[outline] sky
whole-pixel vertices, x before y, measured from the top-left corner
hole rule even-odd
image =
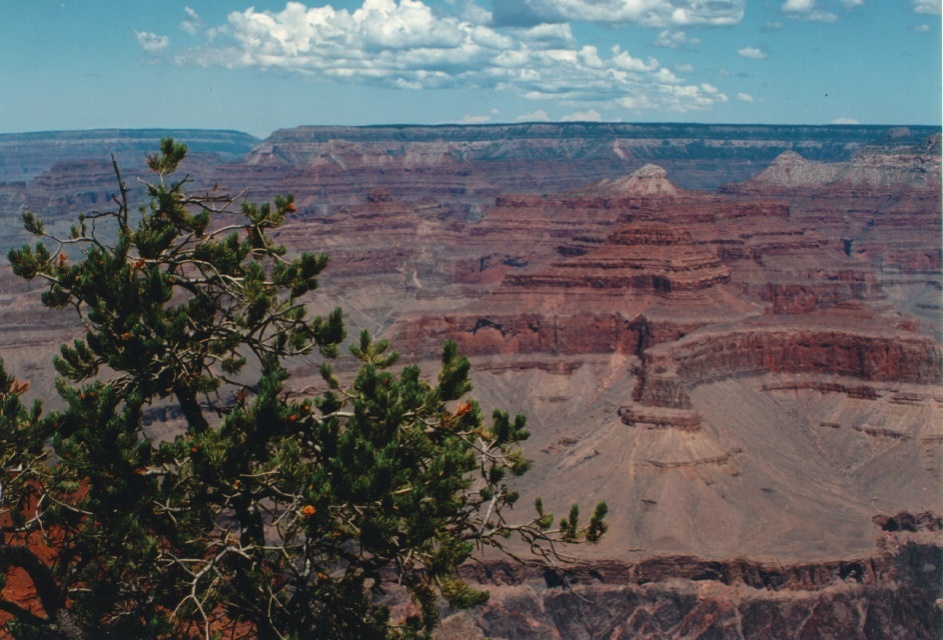
[[[0,132],[117,128],[230,128],[263,137],[278,129],[304,125],[496,123],[555,121],[673,122],[795,124],[941,124],[941,0],[344,0],[293,2],[265,0],[0,0],[0,84]]]

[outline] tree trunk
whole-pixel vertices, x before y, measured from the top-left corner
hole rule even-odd
[[[210,427],[204,416],[198,400],[196,392],[191,388],[183,386],[175,386],[173,390],[175,396],[188,423],[188,428],[198,433],[204,432]]]

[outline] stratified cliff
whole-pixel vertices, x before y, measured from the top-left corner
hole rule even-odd
[[[60,162],[83,160],[107,161],[113,155],[123,164],[138,168],[146,154],[154,153],[161,139],[168,136],[186,142],[193,153],[214,155],[225,162],[244,157],[260,140],[242,132],[192,129],[149,129],[145,130],[107,129],[101,130],[18,133],[0,133],[0,183],[31,180]]]
[[[650,169],[567,195],[500,197],[455,253],[484,252],[478,271],[501,273],[500,286],[482,278],[473,302],[463,308],[401,316],[390,333],[405,352],[432,359],[442,339],[453,338],[488,374],[488,392],[524,403],[536,423],[533,441],[540,465],[524,486],[566,503],[566,486],[580,486],[584,495],[615,504],[613,534],[591,553],[600,556],[665,553],[802,560],[868,551],[874,544],[870,519],[876,498],[884,509],[938,510],[940,466],[941,351],[935,327],[912,317],[883,291],[881,274],[845,250],[809,220],[793,216],[789,202],[773,192],[768,200],[687,192],[665,183],[665,174]],[[880,478],[894,469],[895,481],[889,484]],[[613,182],[639,189],[608,189]]]
[[[939,275],[943,261],[940,238],[940,135],[938,131],[921,140],[906,138],[907,144],[889,145],[904,133],[892,131],[887,137],[858,149],[848,160],[838,163],[821,163],[791,152],[785,153],[763,172],[751,180],[726,186],[721,190],[742,200],[759,199],[789,201],[793,219],[821,233],[832,245],[857,261],[872,266],[885,294],[894,304],[933,326],[939,326],[940,312]]]
[[[845,160],[854,149],[890,134],[891,127],[837,127],[587,123],[540,123],[534,124],[465,126],[305,127],[277,131],[257,147],[247,162],[255,176],[263,176],[274,167],[294,167],[294,174],[318,175],[316,181],[302,189],[292,188],[302,205],[313,207],[333,202],[350,203],[358,194],[349,177],[353,172],[370,176],[370,184],[386,188],[397,197],[413,195],[417,187],[426,193],[448,194],[458,201],[480,201],[473,195],[492,197],[498,193],[543,193],[581,187],[604,178],[619,178],[651,162],[670,172],[677,184],[685,188],[711,188],[755,176],[783,151],[800,150],[811,159],[825,161]],[[899,146],[934,133],[931,127],[916,127],[906,135],[898,135],[892,142]]]
[[[925,541],[932,532],[939,533],[939,518],[902,513],[903,519],[925,521],[921,533],[903,535],[882,530],[889,544],[874,557],[845,559],[819,564],[774,565],[743,561],[719,562],[681,556],[666,556],[633,564],[602,562],[572,568],[563,573],[529,570],[504,563],[487,564],[468,571],[469,578],[498,586],[489,602],[480,609],[447,617],[439,637],[454,640],[480,640],[485,637],[536,640],[546,638],[617,638],[649,640],[796,640],[814,638],[922,640],[939,637],[943,619],[937,598],[942,574],[939,547]],[[897,521],[896,517],[881,516],[886,521]]]

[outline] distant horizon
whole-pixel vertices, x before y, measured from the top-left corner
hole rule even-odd
[[[232,130],[263,138],[278,130],[300,126],[420,126],[571,122],[678,123],[809,126],[927,122],[929,127],[943,124],[942,0],[382,0],[256,0],[226,4],[197,0],[138,0],[118,6],[109,0],[33,0],[0,3],[0,21],[10,27],[0,43],[0,75],[5,93],[0,105],[0,129],[15,132],[164,128]]]
[[[928,128],[939,129],[943,134],[943,125],[929,123],[864,123],[856,124],[840,123],[815,124],[803,123],[762,123],[722,122],[714,123],[689,121],[534,121],[530,122],[450,123],[423,124],[419,123],[382,123],[357,125],[335,124],[302,124],[275,129],[264,135],[258,135],[241,129],[206,127],[182,126],[101,127],[79,129],[63,129],[8,131],[0,131],[0,136],[7,136],[107,132],[127,132],[206,131],[246,135],[262,141],[279,131],[286,131],[303,128],[330,129],[334,128],[363,129],[400,128],[482,128],[521,127],[537,125],[590,126],[608,126],[615,125],[638,126],[704,127],[813,128],[877,129],[896,128]]]

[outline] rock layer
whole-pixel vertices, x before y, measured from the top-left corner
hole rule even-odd
[[[460,640],[477,640],[483,637],[533,639],[552,637],[575,638],[629,638],[647,640],[767,639],[794,640],[813,638],[932,640],[937,638],[943,621],[936,597],[942,573],[938,548],[910,542],[895,552],[876,557],[814,565],[766,566],[740,561],[721,563],[682,557],[665,557],[636,565],[597,564],[567,572],[563,575],[523,576],[501,571],[500,567],[487,566],[478,571],[491,584],[508,585],[495,588],[491,601],[480,610],[447,617],[439,637]]]

